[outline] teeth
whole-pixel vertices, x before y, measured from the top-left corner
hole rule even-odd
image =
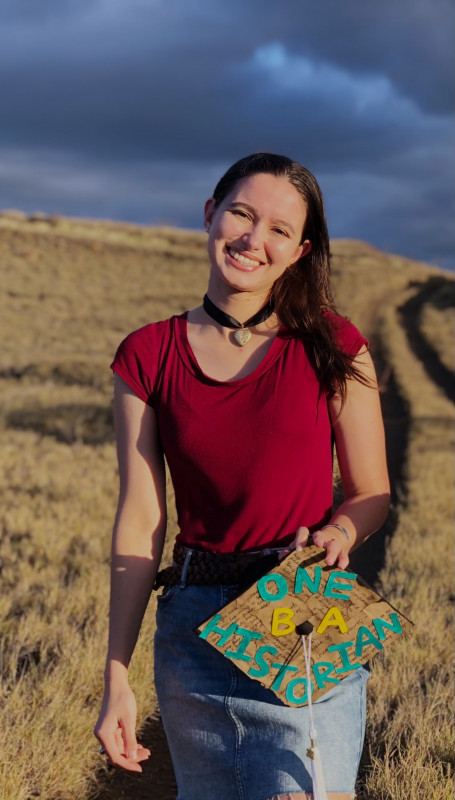
[[[259,266],[261,262],[254,260],[248,258],[238,253],[230,248],[227,249],[229,253],[234,259],[247,266]]]

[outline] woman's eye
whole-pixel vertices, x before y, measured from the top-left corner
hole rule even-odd
[[[246,212],[239,209],[233,209],[232,208],[231,213],[237,216],[239,216],[243,218],[248,218],[248,214]]]
[[[274,228],[274,231],[279,234],[283,236],[287,236],[287,232],[279,228]]]

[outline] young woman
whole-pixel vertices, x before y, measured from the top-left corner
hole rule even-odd
[[[166,587],[159,597],[155,646],[155,678],[161,712],[175,769],[180,800],[262,800],[311,797],[308,707],[289,708],[196,636],[194,628],[234,597],[246,566],[266,552],[304,547],[309,539],[326,550],[326,564],[347,568],[350,552],[382,524],[388,512],[389,494],[383,430],[376,380],[366,341],[353,325],[335,313],[330,285],[329,243],[320,188],[311,173],[286,157],[261,153],[240,160],[223,176],[204,208],[210,270],[207,293],[200,306],[172,319],[148,325],[127,337],[115,356],[115,417],[121,489],[113,539],[110,627],[105,694],[95,734],[112,762],[135,772],[150,752],[135,741],[136,707],[126,672],[154,582]],[[357,669],[314,705],[328,799],[352,798],[364,734],[366,669]],[[166,529],[164,455],[172,474],[180,529],[174,551],[174,565],[157,575]],[[334,441],[344,489],[344,502],[332,512],[332,446]]]

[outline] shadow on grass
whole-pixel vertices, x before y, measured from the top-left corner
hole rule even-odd
[[[405,503],[407,492],[405,474],[410,425],[409,407],[401,395],[393,372],[387,364],[379,336],[373,336],[370,341],[371,351],[377,371],[386,439],[387,459],[391,488],[391,509],[386,523],[357,550],[350,556],[350,568],[362,575],[369,584],[374,586],[384,563],[387,540],[392,536],[398,523],[398,508]]]
[[[113,424],[113,413],[111,407],[94,404],[82,404],[72,403],[40,408],[27,408],[13,411],[6,415],[6,425],[11,428],[23,430],[31,430],[43,436],[50,436],[63,443],[70,444],[77,442],[93,445],[99,445],[109,441],[114,441]]]

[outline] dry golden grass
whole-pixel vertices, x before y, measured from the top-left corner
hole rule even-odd
[[[454,691],[453,676],[453,547],[454,493],[453,451],[455,438],[453,405],[436,385],[428,380],[421,364],[412,353],[395,307],[389,307],[381,319],[381,333],[389,362],[393,369],[402,395],[409,407],[411,423],[406,464],[407,496],[400,510],[398,526],[387,548],[385,565],[379,578],[382,592],[414,621],[415,629],[412,637],[376,663],[370,684],[368,740],[372,770],[365,779],[365,797],[370,798],[403,800],[413,797],[447,800],[453,796],[454,735],[452,713]],[[444,334],[434,327],[430,332],[434,341]],[[407,299],[403,294],[397,306]]]
[[[120,780],[99,770],[96,743],[91,733],[100,702],[107,627],[109,541],[117,493],[115,452],[112,435],[110,361],[119,342],[131,329],[200,303],[207,275],[204,236],[190,232],[58,218],[29,221],[0,216],[0,248],[3,294],[0,304],[0,385],[2,390],[0,471],[2,520],[1,531],[0,665],[1,687],[0,800],[86,800],[98,793],[105,800],[128,797],[172,800],[172,788],[151,778],[154,792],[128,775]],[[388,256],[361,242],[333,242],[335,286],[340,307],[371,338],[408,407],[410,430],[405,467],[406,481],[396,527],[379,580],[382,592],[416,623],[413,635],[374,662],[370,688],[367,743],[359,784],[361,800],[447,800],[453,794],[453,730],[448,711],[451,705],[451,640],[453,484],[453,405],[412,351],[401,308],[420,291],[423,297],[419,320],[420,331],[447,369],[454,283],[450,275],[401,258]],[[157,713],[152,677],[153,600],[132,662],[132,681],[137,694],[140,721]],[[169,486],[171,512],[167,557],[176,525]],[[426,300],[425,287],[434,278],[441,282],[434,285]]]

